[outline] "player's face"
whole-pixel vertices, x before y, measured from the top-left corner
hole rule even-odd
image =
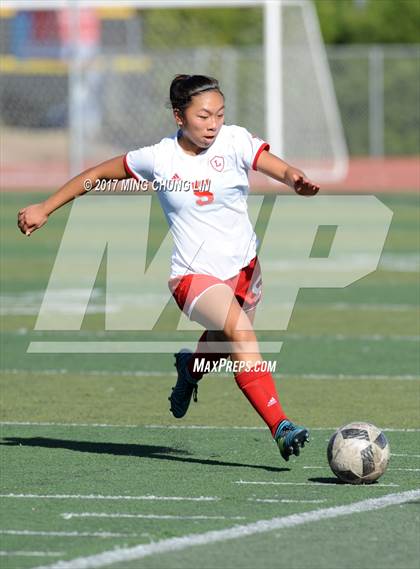
[[[191,103],[185,111],[182,120],[182,136],[188,139],[189,142],[200,149],[205,149],[211,146],[220,130],[224,122],[224,100],[221,94],[216,91],[209,91],[193,97]]]

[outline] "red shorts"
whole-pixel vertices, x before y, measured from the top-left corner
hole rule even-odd
[[[246,312],[255,308],[261,298],[262,290],[262,279],[260,266],[257,256],[246,267],[242,268],[240,273],[229,279],[223,280],[209,275],[201,274],[188,274],[182,277],[175,277],[169,280],[168,285],[171,292],[175,300],[180,308],[189,318],[196,302],[204,292],[215,285],[226,284],[234,291],[235,296],[239,303]]]

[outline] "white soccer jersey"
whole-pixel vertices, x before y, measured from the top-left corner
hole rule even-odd
[[[206,274],[225,280],[234,276],[256,256],[257,239],[249,219],[247,208],[247,197],[249,189],[247,173],[250,168],[256,169],[257,160],[261,152],[269,149],[269,145],[258,137],[253,136],[243,127],[223,125],[212,145],[197,156],[188,155],[178,143],[177,136],[164,138],[157,144],[129,152],[125,158],[126,171],[133,177],[153,182],[174,240],[174,246],[171,263],[171,278],[188,274]]]

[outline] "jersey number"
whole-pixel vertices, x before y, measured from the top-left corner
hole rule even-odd
[[[214,200],[214,195],[212,192],[208,191],[200,191],[196,190],[195,192],[194,190],[194,195],[200,198],[196,201],[197,205],[203,206],[206,205],[211,204]]]

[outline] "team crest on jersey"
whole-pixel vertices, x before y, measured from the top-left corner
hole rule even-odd
[[[224,158],[223,156],[215,156],[210,160],[210,164],[216,171],[221,172],[223,171],[225,163]]]

